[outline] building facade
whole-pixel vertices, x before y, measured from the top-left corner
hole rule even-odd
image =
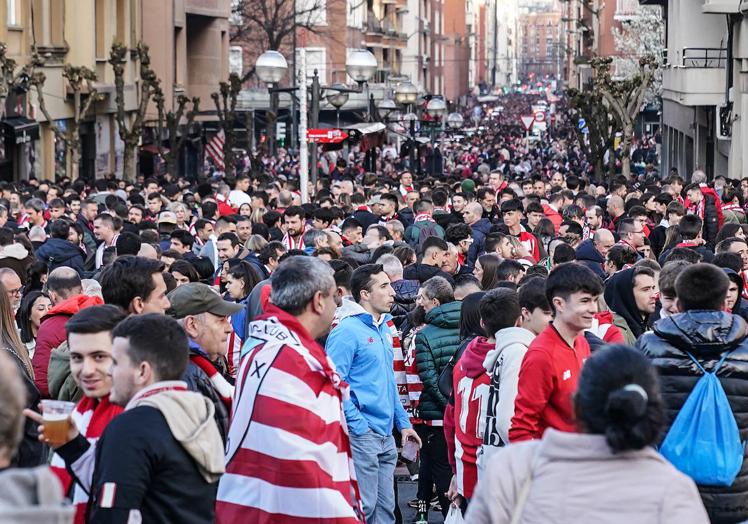
[[[561,13],[557,11],[530,11],[525,8],[520,15],[520,41],[519,78],[524,81],[532,81],[539,78],[559,78],[561,71],[561,55],[560,51],[561,33]]]

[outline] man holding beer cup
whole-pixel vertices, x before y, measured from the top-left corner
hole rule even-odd
[[[70,371],[72,377],[84,396],[74,407],[71,403],[52,400],[42,400],[42,415],[45,440],[54,447],[62,445],[74,438],[74,431],[79,431],[93,446],[99,438],[110,421],[122,412],[123,408],[108,401],[113,381],[109,373],[112,363],[112,329],[126,317],[119,307],[111,305],[101,305],[84,309],[72,316],[65,326],[70,360]],[[66,469],[62,457],[55,453],[50,466],[60,479],[67,494],[72,489],[71,497],[76,508],[75,523],[84,523],[88,494],[72,477]]]
[[[50,442],[76,480],[90,495],[84,521],[93,524],[135,521],[154,523],[188,522],[198,524],[212,524],[217,480],[224,470],[223,444],[215,422],[213,404],[200,394],[189,391],[180,379],[187,365],[189,352],[186,334],[176,321],[159,313],[127,317],[112,330],[109,401],[126,409],[107,425],[97,442],[92,443],[78,433],[78,429],[72,422],[67,430],[66,443]],[[80,373],[77,379],[91,392],[104,391],[100,375]],[[40,439],[49,442],[45,417],[25,409],[27,416],[40,423]]]

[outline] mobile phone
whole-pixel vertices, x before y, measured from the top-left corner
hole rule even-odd
[[[407,440],[402,448],[401,455],[402,459],[408,462],[415,462],[418,456],[419,447],[417,443],[411,440]]]

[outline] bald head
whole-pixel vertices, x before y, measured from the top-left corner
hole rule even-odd
[[[471,202],[466,204],[463,212],[463,217],[466,224],[470,225],[476,222],[482,218],[483,208],[480,203],[476,202]]]
[[[599,251],[603,258],[605,258],[608,252],[613,246],[615,244],[615,240],[614,236],[612,232],[606,229],[600,229],[596,231],[593,237],[593,241],[595,248]]]
[[[142,243],[137,255],[139,257],[150,258],[148,259],[158,260],[158,254],[155,248],[150,244],[146,243]]]
[[[49,273],[47,284],[47,288],[49,292],[51,301],[55,304],[82,293],[82,283],[79,275],[74,269],[64,266],[55,269]]]
[[[624,200],[620,196],[614,195],[609,197],[607,204],[607,210],[610,215],[614,217],[617,217],[623,214],[624,210]]]

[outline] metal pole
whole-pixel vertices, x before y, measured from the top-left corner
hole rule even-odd
[[[411,119],[410,122],[410,136],[411,140],[410,159],[410,168],[412,171],[416,171],[416,152],[415,129],[415,120]]]
[[[299,132],[299,164],[300,187],[302,203],[309,203],[308,185],[309,175],[309,162],[306,135],[307,125],[306,64],[305,48],[299,49],[300,55],[300,67],[297,73],[298,77],[297,81],[300,107],[299,112],[298,132]],[[314,190],[316,193],[316,180]]]
[[[312,92],[310,112],[310,119],[311,127],[314,129],[318,128],[319,124],[320,85],[319,82],[318,72],[315,68],[312,83]],[[311,178],[316,192],[318,173],[317,163],[318,151],[316,142],[313,142],[311,152]],[[305,90],[301,96],[306,96],[306,92]]]
[[[271,85],[269,89],[270,101],[270,118],[267,119],[268,130],[267,134],[269,143],[268,144],[268,150],[271,157],[275,156],[276,150],[276,133],[278,106],[278,94],[274,90],[275,85]]]
[[[295,149],[296,145],[297,138],[301,144],[307,138],[298,136],[299,130],[299,125],[297,113],[298,109],[298,103],[297,98],[292,96],[292,130],[290,144],[291,149]],[[293,49],[292,63],[293,71],[292,78],[295,78],[297,73],[297,63],[296,59],[297,49],[296,6],[296,2],[294,2],[294,20],[292,45]]]

